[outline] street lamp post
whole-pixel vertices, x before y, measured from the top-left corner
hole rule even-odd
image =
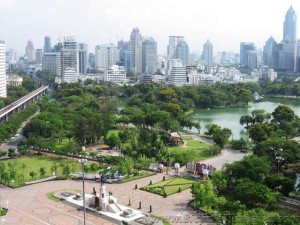
[[[277,163],[277,173],[279,173],[280,164],[284,159],[281,155],[281,153],[278,154],[278,153],[275,154],[276,158],[275,156]],[[280,147],[279,152],[282,152],[284,150],[281,148]]]
[[[86,225],[86,212],[85,197],[85,186],[84,171],[84,166],[86,165],[87,161],[87,159],[80,159],[79,162],[81,165],[82,169],[82,173],[83,187],[83,200],[84,216],[84,225]]]
[[[276,158],[277,164],[277,173],[279,173],[280,163],[283,159],[284,160],[285,159],[281,156],[277,156]]]

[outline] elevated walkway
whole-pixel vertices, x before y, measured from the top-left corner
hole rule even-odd
[[[49,86],[47,85],[43,85],[45,86],[42,86],[28,94],[24,96],[7,106],[1,109],[0,110],[0,122],[7,121],[10,114],[12,114],[20,111],[24,109],[33,102],[37,100],[41,97],[46,94],[46,91]]]

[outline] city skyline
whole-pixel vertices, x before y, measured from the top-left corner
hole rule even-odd
[[[266,40],[272,35],[278,43],[282,40],[283,23],[286,12],[292,5],[296,13],[300,13],[300,3],[295,0],[287,1],[252,1],[247,4],[243,1],[230,0],[225,2],[218,0],[203,2],[193,0],[184,5],[178,1],[172,1],[168,0],[161,2],[154,0],[151,5],[135,0],[120,0],[110,1],[106,0],[99,2],[95,0],[84,1],[68,0],[63,1],[53,0],[40,1],[36,0],[23,1],[19,0],[0,0],[1,7],[0,12],[1,39],[6,42],[7,49],[11,48],[18,52],[19,57],[24,54],[27,41],[31,40],[36,48],[43,48],[44,36],[51,36],[53,46],[59,37],[63,40],[64,36],[74,35],[79,42],[86,42],[89,47],[88,52],[94,52],[95,45],[112,43],[116,44],[121,39],[128,40],[133,27],[138,27],[142,35],[152,36],[157,41],[158,53],[166,55],[169,35],[183,35],[192,53],[201,54],[203,45],[208,38],[214,46],[215,52],[224,51],[230,51],[239,52],[240,42],[253,42],[258,48],[262,48]]]

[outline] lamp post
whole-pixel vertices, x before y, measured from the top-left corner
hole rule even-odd
[[[278,153],[274,155],[277,156],[275,158],[277,162],[277,173],[279,173],[280,164],[284,159],[281,155],[280,157],[280,153],[279,155]],[[281,148],[278,150],[281,152],[284,150]]]
[[[285,159],[281,156],[277,156],[276,158],[277,164],[277,173],[279,173],[280,163],[283,159],[284,160]]]
[[[81,165],[82,169],[82,173],[83,187],[83,200],[84,216],[84,225],[86,225],[86,212],[85,197],[85,187],[84,172],[84,166],[86,165],[87,161],[87,159],[80,159],[79,162]]]

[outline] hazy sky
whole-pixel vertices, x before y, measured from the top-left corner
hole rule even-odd
[[[190,48],[190,52],[201,53],[204,42],[208,39],[214,44],[214,55],[218,51],[234,51],[239,52],[239,43],[243,41],[254,42],[258,48],[262,48],[266,40],[272,35],[278,41],[282,40],[283,21],[287,10],[292,5],[300,18],[300,0],[294,0],[164,0],[0,0],[0,40],[4,40],[8,48],[12,48],[18,52],[18,56],[24,54],[27,41],[32,40],[35,48],[42,48],[44,36],[49,35],[52,39],[52,45],[56,43],[59,37],[74,35],[78,41],[88,43],[90,52],[94,52],[94,47],[99,44],[116,43],[118,39],[128,40],[133,27],[139,27],[142,35],[151,36],[157,41],[159,54],[165,54],[169,35],[183,35]]]

